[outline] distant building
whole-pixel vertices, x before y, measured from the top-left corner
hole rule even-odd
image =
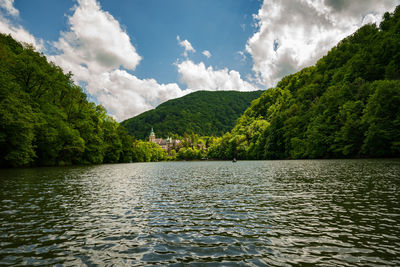
[[[179,140],[173,139],[169,137],[167,139],[157,138],[156,137],[153,128],[151,128],[151,131],[149,137],[149,141],[157,144],[163,149],[168,152],[169,152],[173,149],[175,149],[180,146],[181,141]]]

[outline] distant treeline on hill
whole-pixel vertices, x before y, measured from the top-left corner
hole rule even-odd
[[[156,108],[124,121],[121,123],[131,135],[138,139],[147,140],[151,129],[153,127],[157,135],[165,138],[172,135],[184,136],[186,134],[196,133],[201,136],[221,136],[232,129],[238,119],[249,106],[252,100],[256,99],[261,95],[262,91],[245,92],[231,91],[198,91],[176,99],[173,99],[161,104]]]
[[[365,25],[352,35],[344,39],[315,65],[283,78],[275,88],[267,90],[247,109],[231,132],[227,133],[215,143],[209,152],[209,157],[224,159],[238,158],[243,159],[330,158],[357,157],[400,157],[400,5],[393,14],[386,13],[380,25]]]

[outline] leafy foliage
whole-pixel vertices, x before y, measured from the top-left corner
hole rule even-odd
[[[400,157],[400,5],[393,14],[386,13],[379,28],[375,25],[365,25],[352,35],[343,40],[315,65],[283,78],[276,87],[265,91],[258,99],[254,100],[238,121],[233,130],[217,140],[209,150],[209,157],[224,159],[230,159],[234,157],[244,159],[320,158],[371,157]]]
[[[167,159],[167,153],[158,145],[154,143],[137,140],[134,144],[133,160],[137,162],[154,162],[161,161]]]
[[[121,123],[128,131],[133,136],[140,139],[147,139],[152,126],[157,133],[157,135],[165,138],[174,134],[181,136],[185,134],[195,133],[202,136],[221,135],[233,128],[236,121],[249,105],[251,101],[261,95],[262,91],[248,92],[226,91],[211,92],[209,91],[198,91],[177,99],[170,100],[160,105],[155,109],[143,113]]]
[[[0,34],[0,166],[28,166],[53,165],[104,163],[127,162],[133,160],[133,138],[129,136],[125,129],[110,117],[106,115],[106,111],[103,107],[87,101],[87,97],[80,87],[74,85],[70,74],[64,74],[60,68],[48,62],[44,56],[34,51],[32,47],[18,43],[9,36]]]

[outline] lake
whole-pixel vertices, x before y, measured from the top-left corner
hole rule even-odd
[[[400,266],[400,159],[386,160],[307,160],[285,161],[240,161],[236,163],[219,161],[139,163],[91,166],[0,170],[0,265],[109,265],[236,266],[283,266],[311,264],[329,266],[363,266],[370,265],[385,266]]]

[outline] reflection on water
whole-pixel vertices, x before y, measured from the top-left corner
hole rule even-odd
[[[0,265],[49,265],[54,264],[77,265],[144,265],[195,264],[276,266],[308,264],[362,266],[369,265],[400,266],[400,160],[321,160],[317,161],[243,161],[233,164],[229,162],[183,162],[141,163],[85,167],[0,170]]]

